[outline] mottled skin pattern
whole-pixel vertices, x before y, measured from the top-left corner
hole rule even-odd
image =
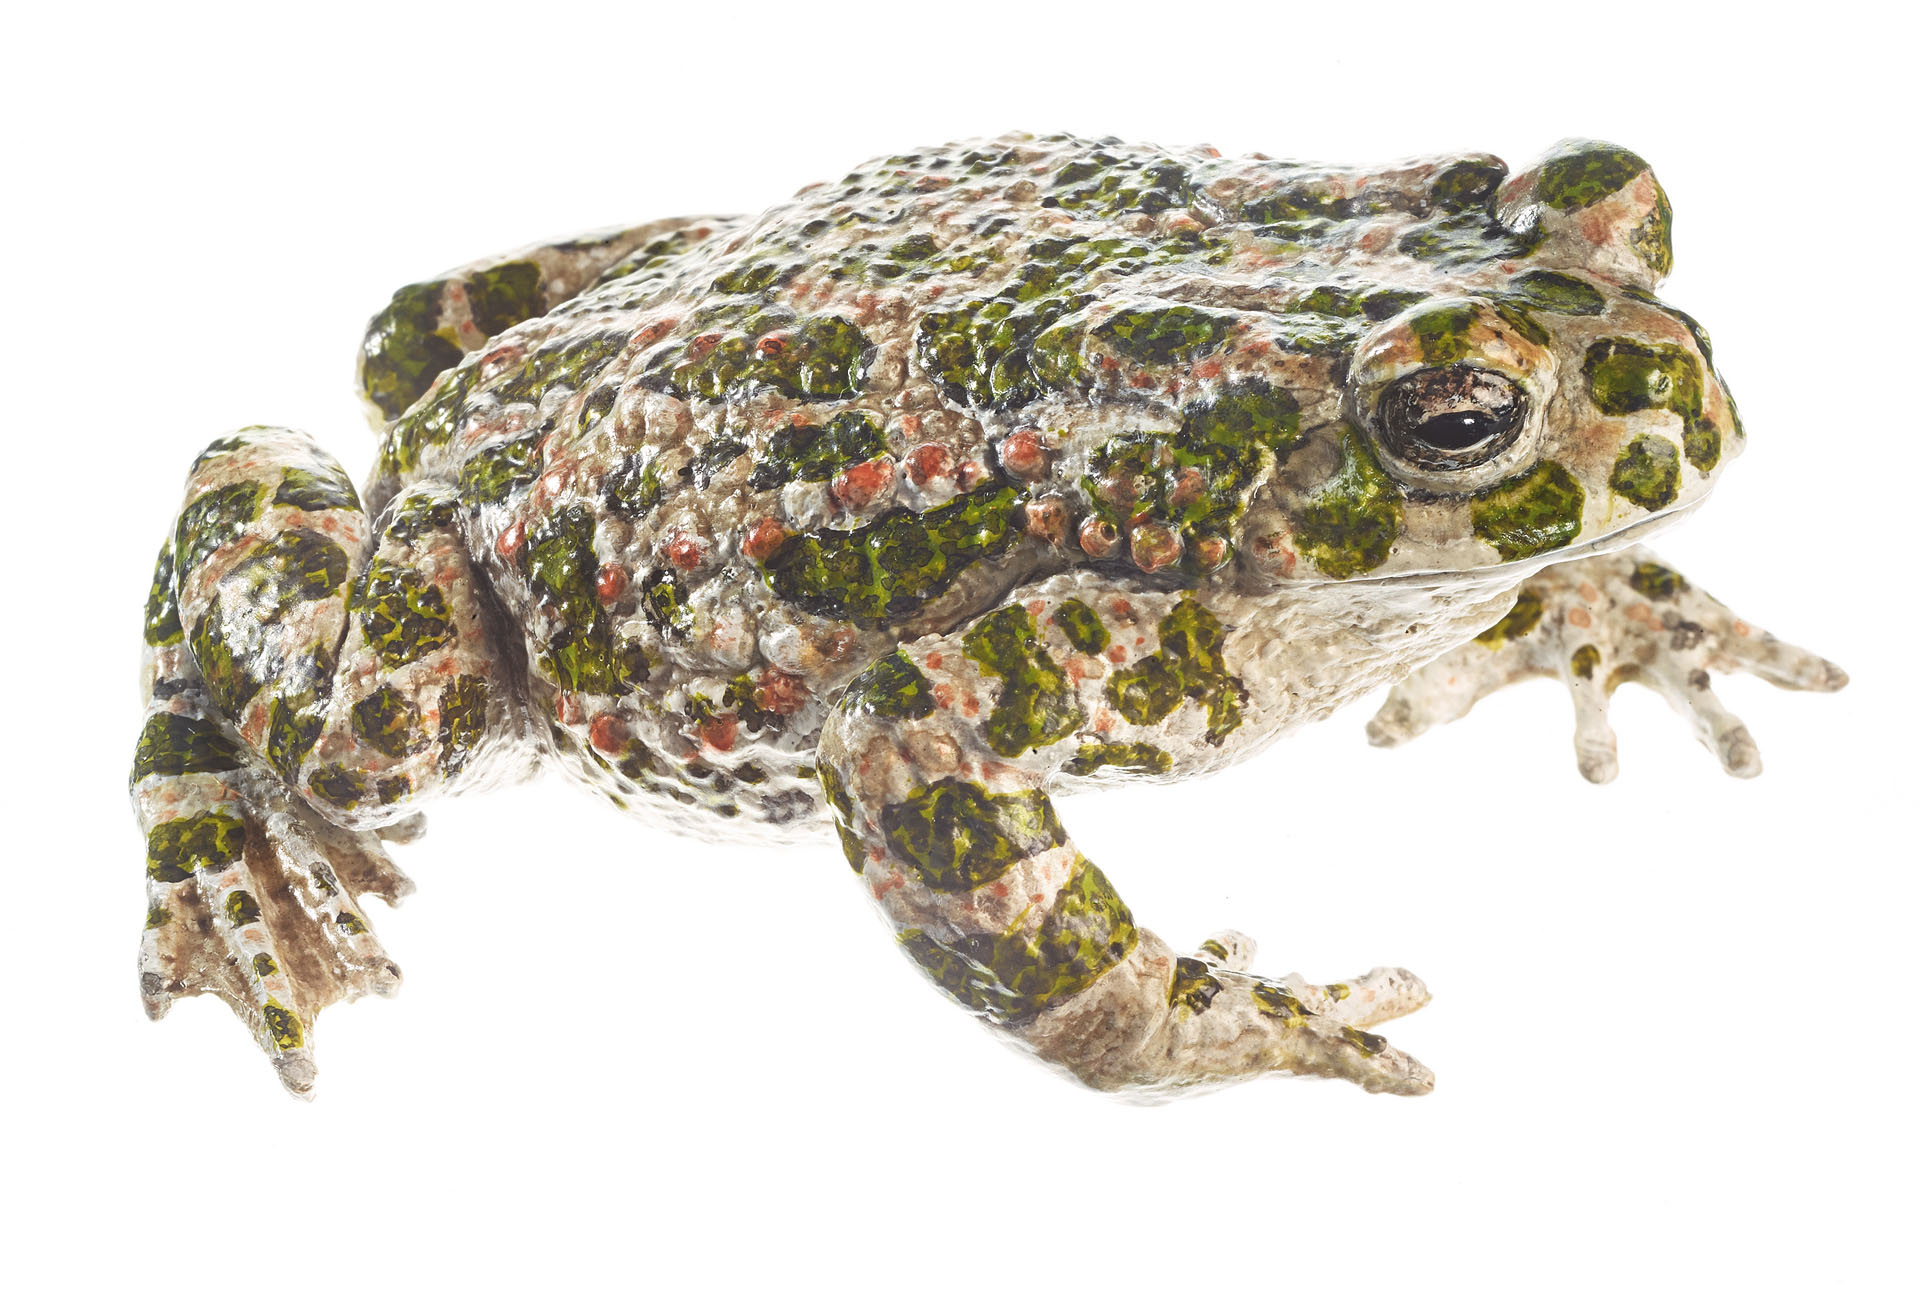
[[[246,429],[215,442],[195,464],[147,611],[150,704],[132,783],[150,851],[142,991],[156,1017],[180,994],[217,992],[251,1025],[291,1091],[311,1092],[313,1017],[331,1001],[398,985],[356,899],[408,890],[381,843],[411,837],[430,797],[562,765],[622,807],[719,837],[837,838],[906,952],[941,987],[1017,1043],[1095,1087],[1151,1096],[1272,1072],[1342,1077],[1373,1091],[1425,1092],[1431,1074],[1369,1030],[1425,1003],[1420,980],[1393,969],[1322,987],[1251,974],[1252,940],[1229,933],[1181,955],[1144,928],[1058,820],[1051,799],[1073,788],[1218,770],[1377,685],[1400,684],[1369,730],[1377,743],[1400,742],[1516,677],[1554,675],[1574,693],[1581,769],[1598,782],[1615,771],[1605,696],[1629,677],[1665,692],[1734,774],[1758,771],[1752,739],[1707,690],[1710,671],[1748,669],[1789,687],[1837,688],[1838,669],[1752,629],[1634,544],[1698,503],[1745,439],[1701,328],[1652,294],[1672,262],[1668,201],[1639,157],[1599,142],[1566,142],[1518,177],[1481,154],[1354,170],[1056,137],[1013,136],[881,160],[753,218],[677,219],[535,247],[404,288],[368,328],[360,380],[385,437],[365,498],[308,438],[283,429]]]

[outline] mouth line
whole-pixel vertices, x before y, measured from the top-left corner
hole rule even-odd
[[[1691,514],[1702,502],[1697,500],[1666,509],[1587,541],[1520,559],[1483,567],[1453,570],[1430,570],[1344,580],[1325,580],[1303,584],[1308,587],[1377,586],[1417,586],[1471,579],[1489,582],[1530,576],[1548,566],[1607,553],[1632,544]]]

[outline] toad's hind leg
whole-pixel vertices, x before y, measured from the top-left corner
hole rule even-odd
[[[131,794],[147,840],[148,916],[139,960],[143,1001],[156,1019],[179,997],[209,992],[223,997],[249,1025],[291,1092],[309,1095],[314,1079],[312,1027],[319,1010],[336,1001],[395,991],[401,975],[370,929],[361,899],[373,894],[394,903],[412,888],[380,846],[427,796],[486,773],[476,765],[512,735],[513,712],[481,624],[480,599],[446,500],[421,490],[399,501],[376,539],[343,472],[306,438],[282,429],[248,429],[215,443],[195,466],[175,533],[161,554],[146,618],[148,713],[135,753]]]
[[[1368,1029],[1419,1007],[1428,997],[1419,980],[1403,970],[1382,970],[1326,987],[1250,974],[1252,941],[1239,934],[1224,934],[1184,957],[1139,925],[1104,873],[1085,857],[1061,826],[1046,787],[1057,773],[1085,774],[1104,767],[1162,773],[1175,763],[1172,750],[1212,750],[1238,729],[1243,688],[1224,663],[1224,625],[1197,595],[1121,593],[1094,579],[1058,579],[1018,592],[964,634],[927,638],[884,659],[852,683],[823,731],[817,766],[847,853],[908,954],[938,985],[1018,1044],[1096,1088],[1155,1097],[1276,1072],[1341,1078],[1373,1091],[1416,1095],[1432,1088],[1430,1072]]]

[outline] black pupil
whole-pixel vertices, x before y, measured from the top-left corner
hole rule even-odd
[[[1493,415],[1478,411],[1468,410],[1435,415],[1424,420],[1415,427],[1413,434],[1418,441],[1430,447],[1453,451],[1463,450],[1472,447],[1499,431],[1500,425]]]

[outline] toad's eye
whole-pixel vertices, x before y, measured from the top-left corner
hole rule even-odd
[[[1438,471],[1464,469],[1483,464],[1505,450],[1522,431],[1527,408],[1525,395],[1514,381],[1500,374],[1463,363],[1427,369],[1400,378],[1386,389],[1378,402],[1377,427],[1386,445],[1405,462],[1419,468]]]

